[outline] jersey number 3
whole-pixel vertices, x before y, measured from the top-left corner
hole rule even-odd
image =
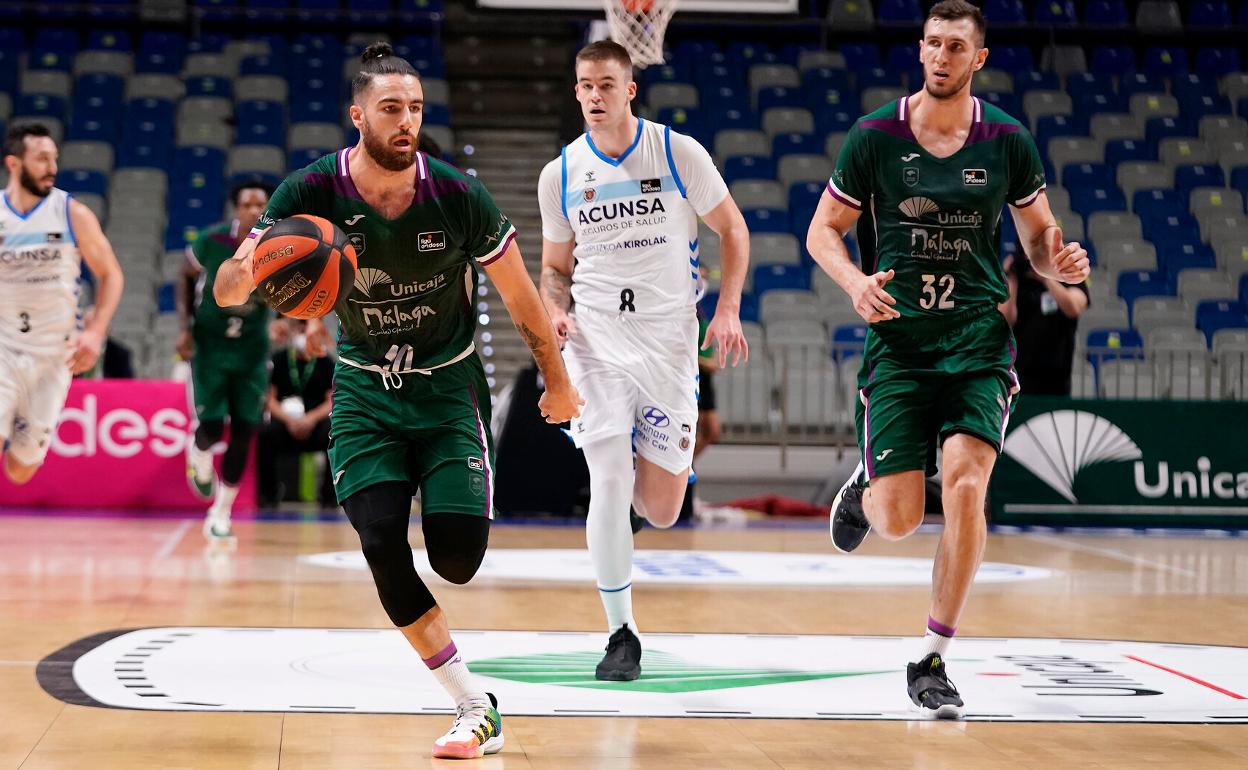
[[[936,275],[926,274],[920,277],[924,281],[919,302],[921,308],[926,309],[934,308],[941,310],[951,309],[956,305],[951,297],[955,286],[955,279],[953,275],[947,274],[939,276],[939,280]],[[937,300],[937,285],[943,290]]]
[[[20,312],[19,317],[21,324],[19,328],[19,333],[27,333],[31,331],[30,314],[27,312]]]

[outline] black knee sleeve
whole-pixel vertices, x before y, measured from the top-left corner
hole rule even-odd
[[[230,436],[227,448],[222,459],[221,474],[223,482],[231,486],[237,486],[243,474],[249,452],[250,442],[256,428],[255,424],[232,419],[230,426]]]
[[[360,538],[361,547],[371,570],[380,600],[387,614],[396,627],[405,627],[416,621],[436,605],[436,601],[414,569],[412,552],[407,539],[407,532],[412,493],[408,485],[401,482],[383,482],[356,492],[343,502],[343,508]]]
[[[483,559],[488,543],[490,520],[484,517],[463,514],[431,513],[422,515],[422,526],[427,554],[431,565],[438,574],[449,582],[462,585],[470,581],[477,571]]]
[[[200,422],[195,433],[195,445],[199,450],[204,451],[208,450],[211,446],[221,440],[224,433],[224,419],[213,419]]]

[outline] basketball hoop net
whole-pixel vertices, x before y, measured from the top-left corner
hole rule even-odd
[[[604,0],[608,24],[611,38],[628,50],[635,66],[642,68],[663,63],[663,41],[666,28],[676,8],[678,0]]]

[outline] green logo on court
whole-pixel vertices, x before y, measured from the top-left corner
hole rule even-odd
[[[895,673],[896,669],[872,671],[831,671],[761,668],[720,667],[696,663],[661,651],[647,651],[643,653],[641,678],[627,682],[607,682],[595,680],[594,670],[602,656],[601,652],[589,651],[502,657],[473,661],[467,665],[474,674],[527,683],[586,688],[663,693],[681,693],[780,684],[813,680]]]

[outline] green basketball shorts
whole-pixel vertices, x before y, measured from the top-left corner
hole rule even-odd
[[[480,360],[474,353],[458,362],[426,374],[410,373],[390,378],[388,386],[377,372],[359,369],[339,361],[335,370],[329,456],[336,497],[340,503],[361,489],[385,481],[406,481],[421,492],[424,513],[460,513],[493,518],[494,450],[490,427],[491,412],[490,395]]]
[[[1009,325],[994,306],[936,324],[927,323],[924,329],[887,329],[887,321],[870,328],[859,376],[859,398],[856,408],[857,438],[868,478],[919,469],[930,476],[936,472],[936,450],[951,433],[966,433],[989,444],[999,451],[1019,387],[1013,367],[1014,341]]]

